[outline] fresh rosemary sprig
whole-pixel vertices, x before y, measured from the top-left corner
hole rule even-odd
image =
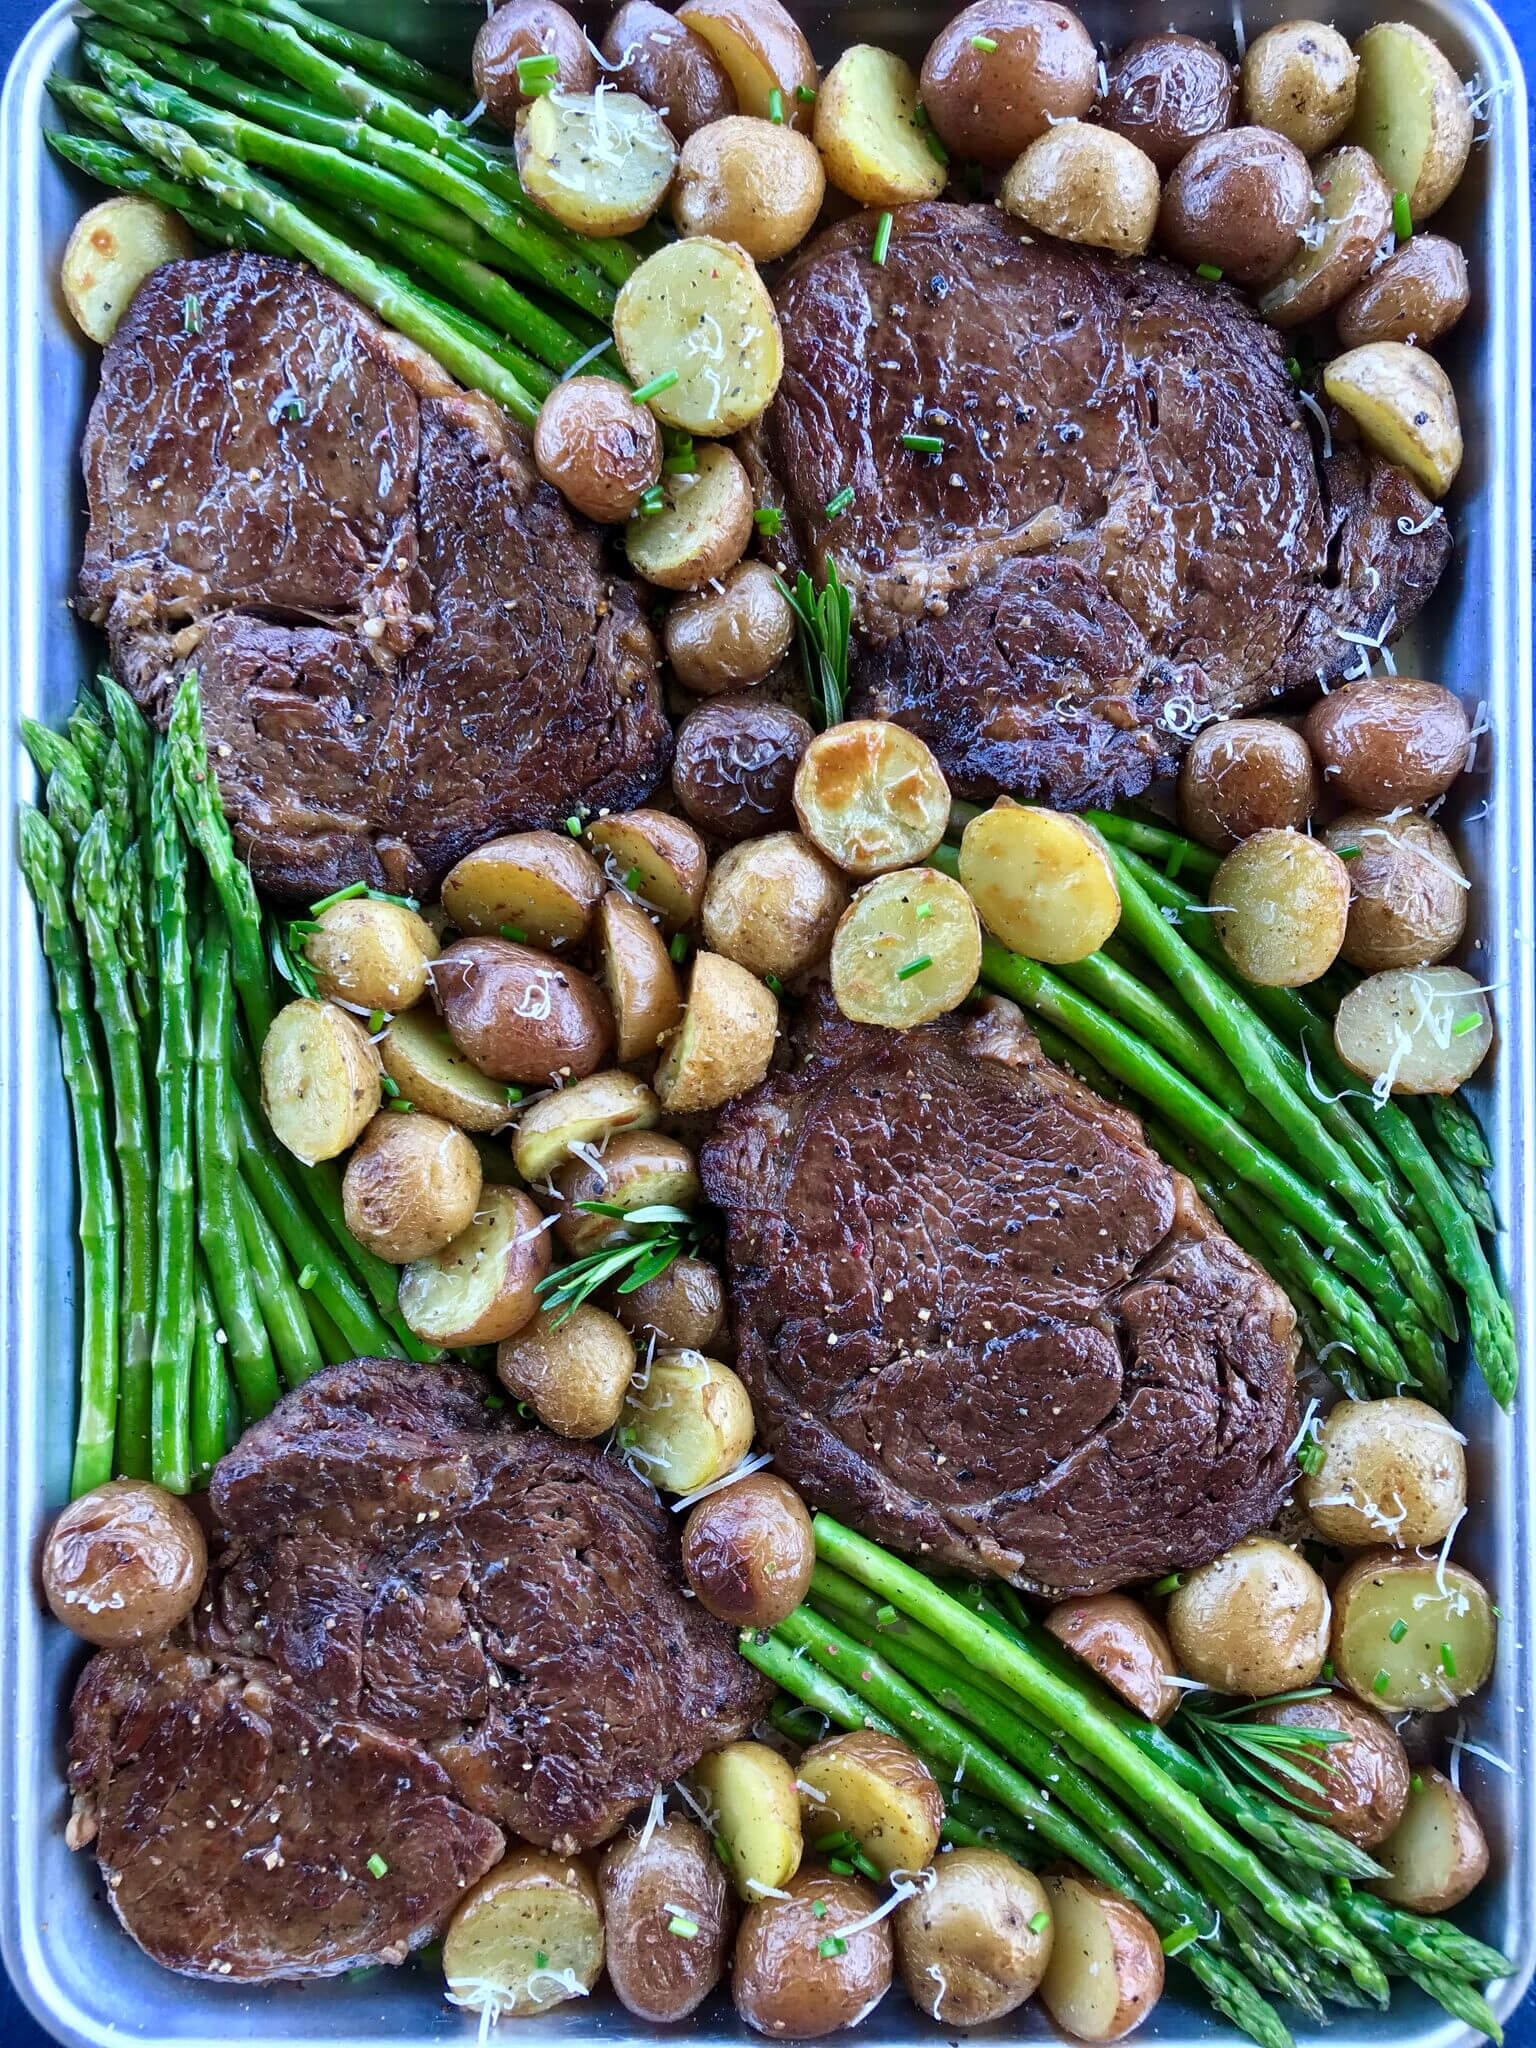
[[[830,555],[825,556],[826,583],[819,593],[806,571],[799,571],[793,591],[781,578],[774,579],[795,613],[799,651],[813,708],[822,729],[842,721],[847,704],[851,598]]]
[[[1187,1701],[1177,1724],[1206,1762],[1219,1771],[1244,1775],[1274,1798],[1307,1813],[1316,1813],[1319,1797],[1318,1766],[1324,1774],[1336,1768],[1326,1752],[1331,1744],[1349,1740],[1343,1728],[1280,1726],[1252,1719],[1255,1708],[1250,1702],[1214,1710]],[[1274,1695],[1259,1703],[1268,1707],[1331,1697],[1328,1686],[1316,1686]],[[1313,1766],[1308,1770],[1298,1758]]]
[[[319,990],[314,975],[307,961],[297,927],[301,921],[283,921],[268,911],[265,920],[270,954],[278,975],[303,998],[314,1000]],[[308,929],[319,928],[310,923]]]
[[[630,1294],[661,1273],[680,1255],[694,1248],[701,1228],[686,1210],[667,1204],[649,1204],[630,1208],[594,1200],[575,1203],[576,1209],[614,1219],[623,1226],[623,1237],[547,1274],[535,1286],[543,1310],[560,1310],[553,1320],[556,1328],[566,1321],[575,1309],[608,1284],[616,1282],[618,1293]]]

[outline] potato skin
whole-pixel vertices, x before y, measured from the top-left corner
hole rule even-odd
[[[880,1900],[874,1889],[861,1878],[836,1876],[818,1865],[802,1867],[783,1888],[791,1895],[786,1899],[765,1898],[750,1907],[743,1918],[736,1945],[731,1991],[738,2016],[760,2033],[779,2039],[806,2040],[855,2024],[883,1997],[891,1982],[893,1949],[889,1921],[881,1921],[848,1938],[844,1954],[822,1956],[819,1948],[826,1939],[874,1910]],[[826,1909],[819,1919],[812,1910],[817,1901]]]
[[[814,735],[808,721],[790,708],[765,696],[725,695],[690,710],[677,729],[671,776],[673,792],[685,814],[702,830],[730,843],[794,825],[795,820],[792,796],[796,766]]]
[[[921,100],[937,133],[952,155],[1000,166],[1009,163],[1056,120],[1082,118],[1092,105],[1097,91],[1097,50],[1082,23],[1069,9],[1050,0],[979,0],[956,15],[931,43],[921,67]],[[971,39],[981,34],[997,42],[995,51],[977,51]]]
[[[483,1177],[478,1154],[462,1131],[436,1117],[419,1113],[404,1115],[381,1111],[370,1123],[349,1158],[342,1183],[346,1225],[359,1242],[390,1263],[404,1264],[438,1251],[469,1226],[478,1202]]]
[[[555,84],[564,91],[590,91],[596,81],[597,67],[576,20],[566,9],[547,0],[507,0],[482,25],[475,39],[472,66],[476,91],[497,123],[511,133],[519,109],[527,100],[518,82],[518,60],[547,54],[557,57]]]
[[[798,1494],[782,1480],[766,1472],[756,1472],[700,1502],[690,1512],[682,1540],[682,1566],[689,1585],[709,1613],[737,1627],[772,1628],[799,1605],[808,1590],[816,1557],[810,1518]]]
[[[736,845],[721,857],[712,868],[701,912],[701,930],[708,946],[757,974],[787,980],[804,973],[828,952],[836,925],[851,897],[846,879],[800,834],[785,832]]]
[[[1169,174],[1197,140],[1230,126],[1237,85],[1230,62],[1213,44],[1188,35],[1166,32],[1137,39],[1117,52],[1107,66],[1107,91],[1101,96],[1095,116],[1103,126],[1128,138],[1149,156],[1162,176]]]
[[[1364,812],[1350,812],[1335,820],[1325,835],[1327,845],[1343,857],[1350,849],[1357,849],[1347,861],[1351,894],[1342,958],[1368,972],[1439,963],[1461,942],[1467,919],[1469,888],[1449,837],[1430,819],[1413,812],[1389,820]]]
[[[682,149],[671,197],[673,217],[682,234],[712,234],[737,243],[758,263],[775,259],[795,248],[812,227],[825,197],[826,177],[815,143],[795,128],[733,113],[693,132]]]
[[[319,928],[304,940],[304,956],[315,976],[318,993],[325,999],[343,1001],[392,1014],[413,1007],[426,993],[430,963],[438,952],[438,941],[429,924],[404,905],[367,898],[355,898],[329,905],[317,920]]]
[[[1389,1540],[1397,1548],[1432,1548],[1439,1545],[1459,1519],[1466,1502],[1466,1462],[1464,1448],[1448,1422],[1435,1409],[1409,1396],[1393,1396],[1375,1400],[1339,1402],[1325,1419],[1318,1438],[1323,1460],[1316,1471],[1302,1474],[1297,1495],[1314,1528],[1326,1541],[1350,1547],[1374,1547],[1386,1537],[1381,1517],[1390,1517],[1396,1523]]]
[[[71,1631],[97,1647],[112,1648],[161,1639],[190,1614],[201,1591],[207,1567],[207,1544],[199,1521],[184,1501],[145,1480],[115,1479],[99,1485],[69,1503],[54,1521],[42,1553],[42,1586],[52,1614]]]
[[[1337,306],[1334,319],[1341,348],[1347,350],[1381,340],[1429,346],[1451,328],[1465,312],[1471,295],[1466,259],[1458,244],[1437,234],[1415,234]]]
[[[661,1348],[709,1351],[722,1330],[725,1314],[724,1284],[717,1269],[703,1260],[684,1254],[672,1262],[664,1272],[627,1295],[613,1294],[610,1304],[615,1315],[632,1334],[647,1341],[653,1334]]]
[[[1287,330],[1321,316],[1354,289],[1369,272],[1392,230],[1392,192],[1368,152],[1344,143],[1315,161],[1309,176],[1309,240],[1299,244],[1285,266],[1265,285],[1259,308],[1272,324]],[[1321,227],[1320,239],[1311,239],[1310,230]],[[1310,198],[1315,189],[1321,205]]]
[[[1418,810],[1449,789],[1465,766],[1471,729],[1465,710],[1452,692],[1437,684],[1410,677],[1356,682],[1323,697],[1308,713],[1303,730],[1322,771],[1324,788],[1339,801],[1363,810],[1383,812],[1402,806]]]
[[[754,495],[744,467],[729,448],[709,443],[696,451],[697,471],[692,479],[669,479],[667,509],[656,515],[640,515],[625,528],[624,549],[633,570],[665,590],[692,590],[723,574],[745,554],[753,532]]]
[[[736,112],[736,95],[729,78],[708,44],[671,14],[647,0],[626,0],[612,19],[600,45],[604,59],[620,68],[611,74],[618,89],[639,96],[660,113],[679,142],[684,143],[697,131]]]
[[[1293,1762],[1318,1784],[1316,1798],[1295,1789],[1296,1794],[1320,1821],[1363,1848],[1370,1848],[1390,1835],[1400,1820],[1409,1795],[1410,1767],[1405,1749],[1390,1725],[1374,1712],[1340,1692],[1327,1697],[1266,1706],[1253,1717],[1262,1724],[1303,1729],[1340,1729],[1348,1740],[1293,1753]]]
[[[1054,1930],[1051,1920],[1037,1931],[1030,1924],[1049,1907],[1044,1888],[1033,1874],[996,1849],[963,1846],[936,1858],[932,1886],[904,1902],[893,1917],[898,1967],[912,2001],[931,2018],[948,2027],[968,2028],[989,2023],[1011,2012],[1034,1993],[1050,1959]]]
[[[720,590],[706,589],[685,597],[668,611],[662,632],[667,656],[680,683],[704,696],[760,682],[782,661],[795,635],[794,614],[766,563],[748,559],[727,572]]]
[[[734,1902],[707,1833],[690,1820],[671,1815],[657,1824],[645,1845],[633,1830],[613,1840],[604,1851],[596,1877],[604,1915],[607,1971],[616,1994],[627,2010],[652,2024],[674,2023],[694,2011],[723,1975],[735,1919]],[[691,1939],[669,1933],[668,1922],[678,1909],[694,1921],[698,1931]]]
[[[1358,59],[1339,30],[1313,20],[1285,22],[1265,31],[1249,45],[1242,66],[1243,109],[1248,121],[1283,134],[1310,157],[1339,139],[1354,112]]]
[[[439,956],[434,972],[434,999],[455,1044],[481,1071],[498,1080],[521,1083],[549,1083],[558,1075],[581,1078],[601,1067],[613,1044],[612,1016],[602,991],[580,970],[532,948],[497,938],[482,937],[458,940]]]
[[[1330,1603],[1324,1583],[1299,1554],[1270,1536],[1244,1538],[1221,1557],[1184,1575],[1168,1602],[1166,1625],[1181,1671],[1220,1691],[1257,1697],[1306,1686],[1316,1680],[1328,1650]]]
[[[1045,1617],[1044,1627],[1094,1671],[1111,1689],[1146,1718],[1162,1724],[1172,1717],[1180,1702],[1179,1690],[1166,1681],[1177,1669],[1172,1647],[1164,1631],[1147,1611],[1126,1595],[1107,1593],[1059,1602]]]
[[[1077,122],[1060,122],[1029,145],[1004,178],[999,197],[1001,208],[1039,230],[1064,240],[1105,248],[1123,257],[1144,254],[1158,222],[1159,182],[1155,164],[1136,144],[1114,131]]]
[[[1409,1790],[1406,1812],[1392,1835],[1376,1846],[1376,1857],[1389,1874],[1368,1885],[1378,1896],[1414,1912],[1436,1915],[1448,1912],[1464,1900],[1487,1873],[1489,1846],[1472,1805],[1440,1771],[1426,1765],[1418,1775],[1418,1788]],[[1448,1843],[1433,1840],[1447,1832],[1451,1838]]]
[[[622,523],[633,514],[643,493],[660,479],[662,460],[661,431],[648,407],[636,405],[623,388],[612,379],[595,375],[573,377],[556,384],[543,401],[535,428],[534,455],[540,475],[584,515],[600,523]]]
[[[1178,786],[1179,815],[1185,831],[1216,851],[1227,852],[1243,840],[1264,829],[1300,828],[1312,814],[1320,794],[1318,772],[1305,740],[1297,732],[1273,719],[1233,718],[1206,727],[1193,739],[1181,765]]]
[[[1299,832],[1270,830],[1254,834],[1226,856],[1211,883],[1211,902],[1219,906],[1212,919],[1224,948],[1241,975],[1258,985],[1296,987],[1317,980],[1337,958],[1347,927],[1349,884],[1346,864],[1322,842]]]
[[[597,1166],[579,1157],[570,1157],[554,1170],[553,1182],[562,1205],[554,1232],[570,1257],[581,1257],[607,1243],[619,1241],[625,1233],[618,1220],[575,1207],[590,1200],[631,1207],[658,1201],[689,1208],[699,1199],[699,1180],[693,1153],[677,1138],[654,1130],[628,1130],[614,1136],[603,1151]]]
[[[680,1021],[683,1009],[679,980],[663,939],[648,913],[617,891],[608,891],[599,906],[597,922],[599,978],[614,1015],[615,1055],[621,1064],[648,1059],[655,1054]]]
[[[635,1361],[635,1348],[629,1336],[613,1317],[587,1303],[580,1303],[560,1320],[560,1313],[540,1309],[524,1328],[499,1344],[496,1361],[497,1377],[514,1399],[528,1403],[543,1425],[559,1435],[578,1439],[601,1435],[617,1423]]]
[[[1247,127],[1215,133],[1195,143],[1174,169],[1164,189],[1157,225],[1158,243],[1166,253],[1192,266],[1213,265],[1233,282],[1257,286],[1277,274],[1292,255],[1311,206],[1312,174],[1301,151],[1283,136],[1266,129]]]

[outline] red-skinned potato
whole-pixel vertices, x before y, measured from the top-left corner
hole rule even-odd
[[[1110,1593],[1072,1599],[1059,1603],[1045,1618],[1045,1628],[1091,1668],[1116,1693],[1141,1714],[1160,1723],[1169,1720],[1179,1704],[1179,1689],[1167,1681],[1177,1673],[1177,1662],[1165,1632],[1147,1611],[1125,1595]]]
[[[615,1992],[627,2010],[653,2025],[672,2024],[692,2013],[718,1982],[727,1959],[735,1917],[730,1891],[708,1834],[690,1819],[670,1814],[651,1830],[622,1834],[605,1849],[597,1878],[604,1916],[607,1971]]]
[[[729,76],[707,43],[669,12],[647,0],[626,0],[612,19],[600,45],[605,61],[618,68],[611,73],[616,89],[639,96],[661,113],[678,142],[685,142],[695,131],[737,112],[736,95]]]
[[[839,1876],[813,1865],[802,1868],[780,1888],[788,1897],[765,1897],[747,1910],[737,1939],[731,1991],[738,2015],[759,2032],[776,2039],[807,2040],[856,2024],[874,2008],[891,1984],[893,1950],[889,1921],[875,1922],[836,1947],[840,1929],[866,1920],[880,1902],[874,1888],[859,1878]]]
[[[1096,114],[1102,125],[1130,139],[1150,157],[1162,175],[1167,176],[1198,139],[1229,127],[1237,85],[1229,61],[1213,44],[1183,34],[1165,32],[1138,39],[1117,52],[1107,63],[1106,89]]]
[[[957,14],[930,44],[921,69],[921,100],[935,131],[952,155],[998,166],[1007,165],[1056,121],[1081,118],[1089,111],[1097,92],[1098,52],[1085,27],[1070,9],[1051,0],[981,0]],[[994,48],[977,47],[977,36]]]
[[[507,940],[482,937],[457,941],[439,956],[434,969],[434,999],[457,1048],[483,1072],[497,1080],[522,1084],[552,1084],[559,1078],[580,1078],[599,1069],[613,1046],[612,1016],[605,996],[588,976],[562,960]]]
[[[56,1619],[93,1645],[110,1648],[159,1639],[180,1623],[196,1603],[206,1572],[207,1546],[200,1524],[183,1501],[145,1480],[118,1479],[103,1483],[72,1501],[55,1520],[43,1551],[42,1572],[45,1595]]]
[[[519,109],[528,99],[519,81],[518,61],[552,55],[557,62],[554,83],[565,91],[589,91],[597,76],[596,63],[577,22],[568,11],[549,0],[508,0],[485,20],[476,38],[473,56],[473,75],[477,93],[496,123],[511,132]]]
[[[595,375],[568,378],[555,385],[541,405],[534,436],[535,460],[541,476],[587,517],[602,523],[622,523],[631,517],[645,492],[660,479],[662,462],[661,434],[654,415],[611,379]]]
[[[816,1558],[810,1518],[799,1496],[785,1482],[768,1473],[758,1471],[704,1499],[690,1513],[683,1535],[682,1564],[689,1584],[703,1606],[717,1618],[739,1628],[772,1628],[794,1610],[806,1595]]]

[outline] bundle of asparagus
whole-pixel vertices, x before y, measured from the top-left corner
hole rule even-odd
[[[1299,1812],[1253,1790],[1122,1703],[1029,1617],[1008,1587],[967,1585],[948,1591],[825,1514],[815,1517],[817,1564],[808,1601],[771,1632],[742,1632],[741,1653],[783,1689],[776,1724],[803,1743],[813,1738],[796,1709],[807,1706],[841,1729],[873,1727],[898,1735],[925,1758],[947,1789],[947,1841],[993,1843],[1030,1865],[1066,1858],[1140,1907],[1216,2008],[1264,2048],[1288,2048],[1291,2037],[1265,1992],[1321,2021],[1328,2006],[1386,2006],[1391,1976],[1408,1977],[1459,2019],[1498,2040],[1501,2029],[1477,1985],[1512,1970],[1507,1958],[1448,1923],[1395,1909],[1356,1887],[1380,1871],[1365,1852]]]
[[[182,682],[166,741],[157,740],[126,691],[105,675],[59,733],[25,720],[22,737],[46,781],[46,812],[22,807],[21,862],[39,911],[58,1013],[79,1167],[82,1298],[79,1412],[71,1486],[76,1495],[115,1475],[150,1478],[179,1493],[203,1479],[236,1433],[324,1362],[365,1354],[429,1356],[398,1316],[395,1271],[363,1249],[346,1229],[335,1169],[305,1167],[281,1151],[262,1120],[250,1046],[259,1045],[274,1007],[255,891],[233,848],[205,755],[195,676]]]

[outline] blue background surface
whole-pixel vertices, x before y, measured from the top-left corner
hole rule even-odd
[[[0,2048],[47,2048],[48,2038],[23,2010],[5,1977],[0,1973]],[[1536,101],[1536,0],[1520,0],[1520,4],[1502,6],[1498,10],[1515,38]],[[0,0],[0,74],[7,70],[16,46],[32,21],[43,10],[36,0]],[[1536,2048],[1536,1990],[1506,2029],[1507,2048]],[[1347,2024],[1341,2023],[1334,2031],[1340,2048],[1347,2044]],[[1326,16],[1326,6],[1308,10]]]

